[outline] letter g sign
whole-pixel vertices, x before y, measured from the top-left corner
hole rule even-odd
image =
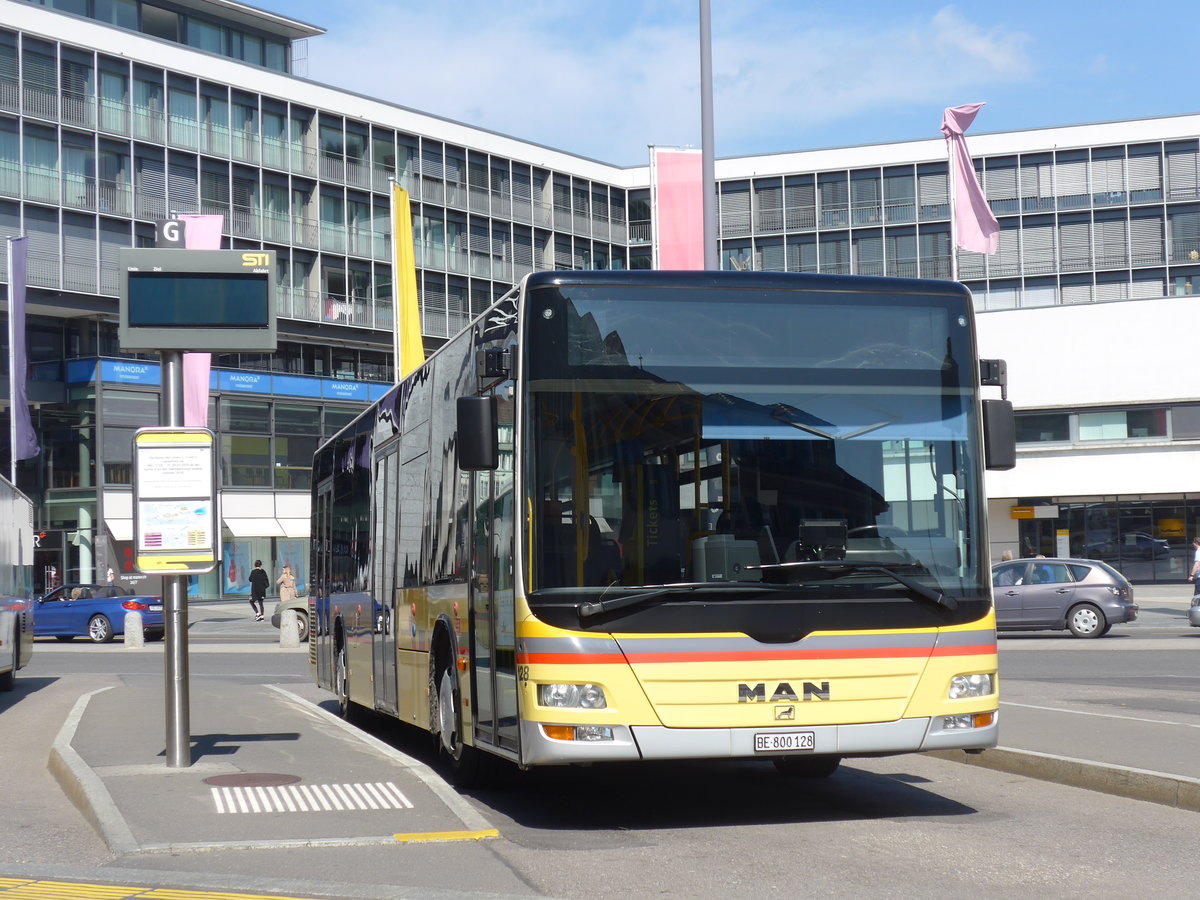
[[[185,247],[185,222],[177,219],[158,220],[157,225],[156,247],[181,249]]]

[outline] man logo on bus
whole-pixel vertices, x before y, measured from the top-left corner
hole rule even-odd
[[[802,697],[798,696],[789,683],[785,682],[778,684],[770,698],[770,702],[791,701],[830,700],[830,691],[829,681],[823,681],[819,685],[811,682],[804,682],[802,688]],[[738,689],[739,694],[738,699],[739,703],[768,701],[764,683],[760,683],[752,687],[746,684],[739,684]]]

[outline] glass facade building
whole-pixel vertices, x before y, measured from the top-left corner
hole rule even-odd
[[[88,579],[108,566],[128,572],[131,528],[130,439],[134,429],[158,423],[158,360],[120,352],[116,337],[117,249],[154,245],[157,222],[180,213],[223,215],[225,248],[275,251],[280,341],[278,353],[215,355],[209,424],[218,434],[224,547],[223,568],[193,586],[203,596],[246,594],[245,563],[261,557],[273,571],[307,557],[308,465],[317,442],[342,426],[393,379],[390,183],[395,180],[411,194],[422,333],[428,348],[447,339],[523,276],[536,270],[649,268],[653,225],[649,167],[621,168],[296,78],[302,43],[322,29],[238,4],[133,0],[0,0],[0,235],[28,236],[30,398],[43,452],[19,466],[19,484],[39,505],[38,587],[51,577]],[[1191,295],[1200,283],[1200,116],[1179,117],[969,137],[980,180],[1002,228],[998,254],[951,253],[945,143],[929,140],[716,161],[721,268],[961,279],[973,290],[980,313]],[[1075,448],[1112,440],[1152,442],[1187,433],[1167,397],[1141,403],[1037,408],[1018,398],[1022,442]],[[1192,498],[1182,492],[1132,504],[1160,503],[1193,534]],[[1124,499],[1101,498],[1123,516]],[[1035,502],[1070,501],[1037,494]],[[0,253],[0,282],[9,282]]]

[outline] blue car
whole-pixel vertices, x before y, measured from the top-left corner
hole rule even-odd
[[[163,602],[161,596],[133,595],[127,588],[102,584],[76,584],[61,585],[35,601],[34,637],[52,637],[66,641],[82,635],[95,643],[110,643],[116,635],[124,635],[125,614],[132,611],[141,612],[144,634],[146,640],[160,640],[164,633]]]

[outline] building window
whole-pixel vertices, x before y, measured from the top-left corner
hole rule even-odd
[[[1021,414],[1016,417],[1016,438],[1018,443],[1025,443],[1067,441],[1070,439],[1070,415],[1063,413],[1053,413],[1049,414]]]
[[[195,48],[217,54],[226,55],[225,36],[225,29],[218,25],[189,17],[186,21],[186,43]]]
[[[180,27],[179,16],[176,12],[142,2],[142,32],[150,36],[178,43]]]

